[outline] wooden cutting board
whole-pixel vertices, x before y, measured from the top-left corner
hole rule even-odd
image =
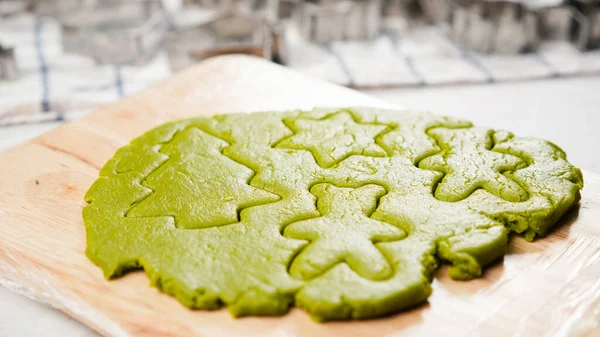
[[[437,272],[429,302],[413,310],[381,319],[359,322],[314,323],[302,310],[293,310],[284,317],[232,319],[226,310],[209,312],[188,310],[173,299],[148,286],[149,281],[141,271],[114,281],[105,281],[100,270],[85,257],[85,233],[81,217],[84,193],[97,177],[99,168],[122,146],[148,129],[167,121],[185,117],[225,112],[310,108],[314,106],[387,106],[383,102],[344,88],[307,78],[278,66],[250,57],[228,56],[208,60],[156,86],[66,125],[28,143],[0,155],[0,276],[31,296],[55,306],[107,336],[335,336],[524,336],[599,336],[600,292],[600,176],[584,172],[586,184],[580,206],[565,217],[558,228],[545,238],[529,244],[519,237],[511,238],[509,252],[503,261],[487,269],[484,277],[468,282],[453,281],[446,276],[446,267]]]

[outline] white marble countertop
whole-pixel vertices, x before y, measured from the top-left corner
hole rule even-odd
[[[467,86],[429,87],[408,89],[371,90],[367,93],[407,108],[430,111],[434,113],[464,118],[472,121],[477,124],[510,130],[519,135],[545,138],[554,142],[567,152],[570,162],[579,167],[600,174],[600,77],[561,79],[525,82]],[[97,336],[92,331],[62,313],[21,296],[12,293],[0,286],[0,337],[34,336],[61,337],[84,336]],[[58,123],[40,124],[0,128],[0,151],[4,150],[41,134],[59,125]]]

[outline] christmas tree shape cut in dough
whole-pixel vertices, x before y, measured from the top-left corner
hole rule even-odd
[[[273,194],[248,185],[250,178],[254,175],[253,171],[221,154],[220,150],[229,145],[222,140],[208,134],[200,129],[191,127],[177,134],[171,142],[162,148],[161,152],[169,156],[168,160],[146,178],[142,185],[153,190],[149,197],[140,202],[127,213],[131,217],[149,217],[172,216],[179,228],[202,228],[225,225],[239,222],[238,212],[245,208],[277,201],[279,197]],[[210,198],[205,197],[210,194]]]
[[[132,269],[143,268],[153,285],[192,309],[215,309],[225,305],[233,315],[284,315],[292,305],[304,308],[315,320],[364,319],[394,313],[426,301],[431,292],[432,274],[441,263],[450,263],[449,276],[463,281],[482,275],[486,266],[504,256],[509,232],[522,233],[527,241],[543,235],[578,201],[583,183],[581,171],[567,162],[565,154],[556,146],[541,139],[517,137],[507,132],[476,128],[466,121],[423,113],[359,108],[221,115],[171,122],[149,131],[118,151],[105,165],[84,199],[89,203],[83,210],[87,239],[86,255],[101,268],[108,279],[120,276]]]

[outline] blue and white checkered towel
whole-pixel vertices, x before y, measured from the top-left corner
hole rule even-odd
[[[115,101],[120,97],[140,90],[155,82],[168,76],[171,72],[165,55],[159,55],[148,64],[142,67],[111,65],[99,65],[89,58],[63,52],[61,42],[60,28],[57,22],[51,19],[37,19],[30,15],[25,14],[0,22],[0,42],[5,45],[14,47],[17,66],[19,70],[19,79],[12,81],[0,81],[0,126],[13,124],[71,119],[107,103]]]
[[[582,53],[565,41],[542,45],[540,52],[522,55],[486,55],[464,52],[447,37],[447,30],[442,26],[423,26],[406,31],[400,36],[388,33],[371,42],[336,42],[324,47],[308,43],[291,35],[288,39],[289,66],[306,74],[343,85],[358,87],[376,87],[454,84],[461,83],[483,83],[592,74],[600,73],[600,51]],[[16,81],[0,81],[0,126],[14,124],[71,119],[107,103],[142,89],[153,83],[170,75],[171,71],[165,53],[160,54],[147,64],[141,67],[97,64],[89,58],[63,52],[59,25],[52,19],[37,19],[27,13],[0,22],[0,44],[15,47],[15,54],[20,76]]]
[[[484,83],[525,80],[555,77],[587,75],[600,73],[600,50],[581,52],[568,42],[562,41],[543,43],[537,52],[517,55],[497,54],[482,54],[466,52],[448,38],[448,27],[441,26],[421,26],[397,35],[391,33],[383,34],[374,42],[337,42],[330,44],[329,48],[324,48],[299,41],[293,41],[288,45],[290,57],[289,67],[339,84],[362,88],[377,87],[427,85],[445,85],[465,83]]]

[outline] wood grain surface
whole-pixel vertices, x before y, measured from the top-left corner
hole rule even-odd
[[[504,260],[486,270],[484,277],[468,282],[453,281],[447,277],[445,267],[436,272],[433,294],[427,303],[410,311],[380,319],[360,322],[315,323],[302,311],[297,309],[282,317],[233,319],[226,310],[211,311],[189,311],[174,299],[148,286],[149,281],[142,272],[136,272],[114,281],[105,281],[100,270],[85,257],[85,232],[81,217],[84,194],[98,175],[98,170],[119,148],[148,129],[167,121],[184,117],[227,112],[277,110],[318,106],[387,106],[382,102],[350,90],[306,78],[283,68],[250,57],[226,56],[206,61],[154,87],[64,126],[28,143],[0,154],[0,278],[13,289],[55,306],[107,336],[396,336],[600,336],[598,321],[600,312],[600,177],[584,171],[585,186],[579,207],[570,212],[549,236],[529,244],[517,236],[511,238],[509,251]]]

